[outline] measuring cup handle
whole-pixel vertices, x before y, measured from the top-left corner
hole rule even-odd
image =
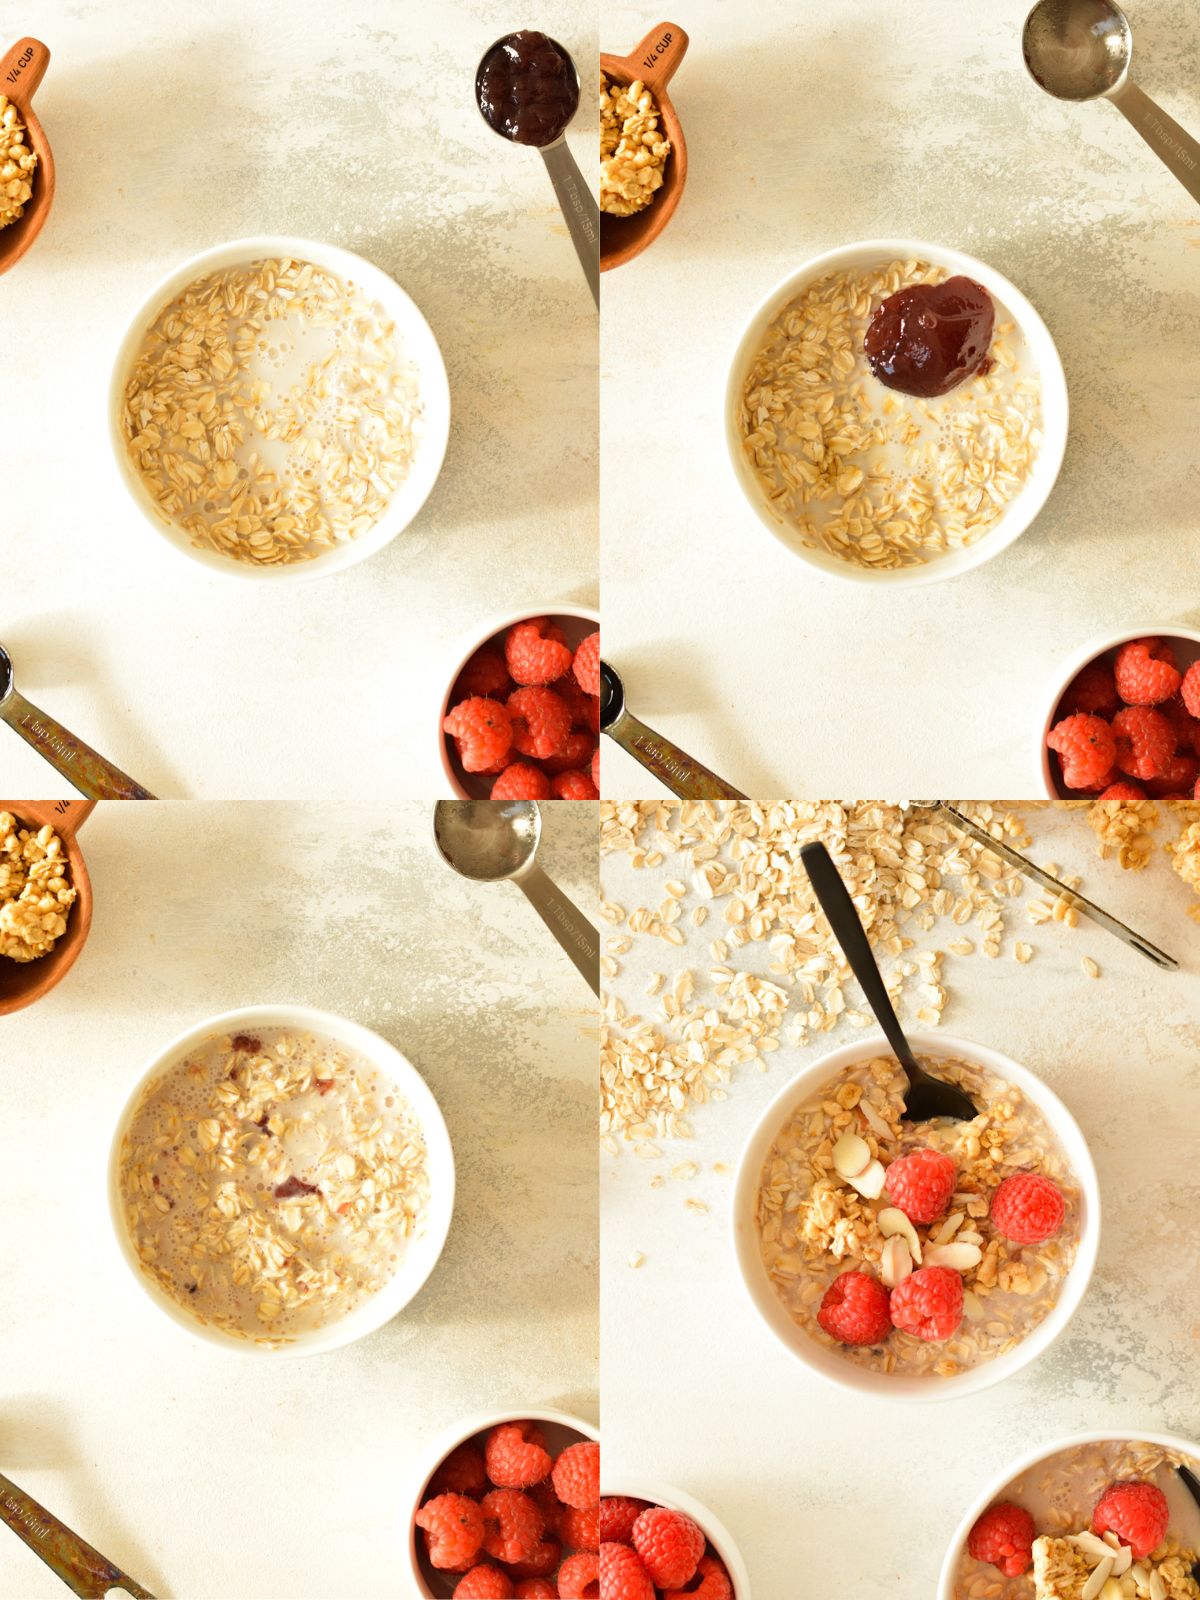
[[[1135,84],[1129,83],[1111,98],[1132,125],[1194,199],[1200,202],[1200,144]]]
[[[595,994],[599,995],[599,936],[597,930],[549,877],[535,863],[515,880]]]
[[[0,58],[0,91],[20,107],[28,106],[44,76],[50,61],[50,52],[44,44],[32,37],[24,37]]]
[[[599,204],[584,179],[566,143],[564,137],[541,151],[573,243],[595,303],[599,307]]]
[[[634,48],[625,59],[627,69],[643,82],[656,97],[667,87],[682,61],[689,45],[688,35],[679,25],[665,21],[647,34]]]
[[[0,717],[82,794],[90,800],[107,799],[151,800],[156,797],[45,713],[40,711],[13,688],[0,704]]]
[[[686,799],[748,799],[746,795],[734,788],[667,739],[627,712],[623,712],[616,721],[603,730],[669,789],[675,796]]]

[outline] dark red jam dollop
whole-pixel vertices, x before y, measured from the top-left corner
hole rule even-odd
[[[580,102],[578,78],[571,58],[563,46],[539,31],[525,30],[502,37],[486,54],[478,70],[476,87],[480,111],[490,126],[511,141],[543,148],[562,136]]]
[[[993,302],[985,289],[965,276],[955,276],[938,285],[916,284],[885,298],[876,309],[866,334],[865,351],[875,376],[888,387],[914,396],[929,397],[945,394],[979,372],[988,358],[995,317]]]

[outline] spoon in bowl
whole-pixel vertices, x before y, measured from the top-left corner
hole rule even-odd
[[[600,728],[678,797],[688,799],[745,799],[749,798],[725,782],[693,758],[628,712],[622,680],[615,670],[601,661]]]
[[[45,713],[36,708],[16,690],[10,656],[0,645],[0,721],[5,722],[88,799],[155,799],[152,794]]]
[[[436,801],[434,816],[435,845],[444,862],[461,875],[475,882],[511,881],[521,889],[596,995],[600,995],[598,931],[535,862],[541,831],[541,814],[536,803],[527,801],[492,802],[476,801]]]
[[[482,56],[476,75],[476,104],[485,122],[496,133],[511,142],[536,147],[542,155],[592,296],[599,307],[599,206],[566,144],[565,133],[580,103],[579,75],[570,54],[558,42],[535,30],[522,30],[499,38]]]
[[[84,1600],[102,1600],[110,1594],[133,1596],[135,1600],[155,1600],[151,1593],[96,1550],[6,1477],[0,1474],[0,1521],[8,1527],[38,1556],[72,1593]]]
[[[50,60],[50,53],[46,46],[34,38],[24,37],[0,58],[0,93],[8,97],[26,131],[26,140],[38,159],[33,175],[31,197],[25,204],[21,218],[0,230],[0,275],[12,267],[31,247],[45,223],[54,197],[56,182],[53,154],[40,122],[32,110],[32,98],[44,75]]]
[[[825,845],[817,840],[801,847],[801,858],[814,892],[846,960],[858,982],[909,1084],[901,1118],[912,1123],[937,1119],[972,1120],[980,1113],[972,1100],[962,1089],[931,1076],[917,1061],[901,1027],[856,907]]]
[[[1200,1508],[1200,1478],[1185,1464],[1181,1463],[1176,1466],[1176,1472],[1196,1504]],[[1200,1584],[1200,1559],[1192,1564],[1191,1572],[1194,1579]]]
[[[1038,85],[1055,98],[1077,103],[1105,96],[1112,101],[1194,199],[1200,200],[1200,144],[1131,81],[1132,31],[1123,10],[1111,0],[1039,0],[1027,17],[1023,31],[1023,54],[1028,70]]]

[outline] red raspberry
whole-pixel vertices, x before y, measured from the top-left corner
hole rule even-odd
[[[485,1460],[489,1479],[498,1487],[525,1488],[541,1482],[549,1475],[552,1463],[541,1431],[531,1421],[500,1423],[488,1433],[485,1443]]]
[[[848,1345],[871,1345],[881,1343],[891,1331],[892,1321],[889,1313],[888,1292],[882,1284],[860,1271],[852,1270],[841,1274],[827,1289],[818,1312],[818,1324],[833,1338]]]
[[[890,1294],[890,1313],[896,1328],[927,1341],[944,1341],[952,1336],[961,1323],[963,1310],[963,1283],[959,1274],[947,1268],[934,1266],[921,1268],[899,1284]]]
[[[543,617],[524,621],[509,628],[505,638],[505,659],[511,676],[518,685],[547,685],[566,674],[572,663],[572,653],[562,641],[561,631],[551,626]]]
[[[1181,696],[1184,707],[1191,717],[1200,719],[1200,660],[1188,667],[1181,681]]]
[[[456,683],[453,697],[483,696],[495,699],[504,699],[511,690],[512,684],[502,649],[496,644],[488,643],[478,649],[463,668]]]
[[[543,758],[542,764],[544,771],[552,774],[585,769],[592,756],[596,742],[590,733],[583,731],[573,731],[569,735],[561,751],[553,757]]]
[[[552,1480],[555,1493],[564,1505],[583,1510],[598,1506],[599,1500],[600,1448],[598,1443],[588,1440],[572,1444],[562,1451],[553,1467]]]
[[[550,780],[538,769],[525,763],[515,763],[505,767],[493,785],[490,798],[494,800],[539,800],[551,798]]]
[[[1097,798],[1101,802],[1114,802],[1142,800],[1146,797],[1145,792],[1134,784],[1121,782],[1109,785]]]
[[[1155,705],[1170,698],[1180,686],[1181,676],[1177,669],[1173,650],[1160,639],[1149,638],[1129,642],[1118,649],[1114,665],[1114,678],[1118,693],[1128,705]]]
[[[588,1552],[571,1555],[560,1568],[557,1576],[558,1592],[562,1600],[599,1600],[600,1593],[599,1562],[597,1553]],[[606,1585],[605,1594],[607,1600],[608,1590]]]
[[[599,1570],[605,1600],[656,1600],[655,1587],[636,1551],[624,1544],[603,1542],[599,1554]]]
[[[1144,706],[1132,706],[1121,711],[1114,717],[1111,730],[1116,740],[1116,764],[1121,771],[1132,777],[1143,780],[1161,776],[1166,772],[1177,747],[1177,734],[1170,721],[1159,712]]]
[[[555,797],[564,800],[595,800],[599,798],[598,790],[587,773],[579,770],[557,774],[551,782],[551,790]]]
[[[631,1544],[633,1527],[641,1513],[648,1508],[648,1502],[630,1497],[607,1497],[601,1500],[599,1510],[599,1530],[602,1543],[612,1543]]]
[[[1149,1482],[1134,1480],[1114,1483],[1102,1495],[1093,1512],[1092,1531],[1101,1537],[1110,1532],[1131,1549],[1136,1560],[1144,1560],[1165,1540],[1168,1531],[1169,1509],[1165,1496],[1157,1486]]]
[[[1080,713],[1067,717],[1056,724],[1047,737],[1047,746],[1059,754],[1064,786],[1077,789],[1097,787],[1107,774],[1116,759],[1116,746],[1112,728],[1101,717]]]
[[[588,726],[594,699],[583,690],[573,671],[549,686],[567,703],[571,711],[573,726],[585,730]]]
[[[1005,1238],[1020,1245],[1036,1245],[1045,1242],[1061,1229],[1065,1215],[1065,1203],[1061,1192],[1052,1180],[1040,1174],[1029,1172],[1017,1174],[1006,1179],[999,1185],[992,1198],[990,1212],[993,1227]]]
[[[564,1544],[569,1550],[598,1552],[600,1542],[599,1531],[599,1506],[595,1505],[583,1509],[568,1507],[563,1515],[561,1523]]]
[[[1200,726],[1188,710],[1181,696],[1177,695],[1156,707],[1168,720],[1177,733],[1177,751],[1200,755],[1200,750],[1197,746],[1197,736],[1200,732]]]
[[[968,1536],[968,1552],[972,1559],[992,1564],[1008,1577],[1018,1577],[1027,1572],[1032,1564],[1032,1546],[1037,1534],[1036,1524],[1028,1511],[1012,1503],[1003,1502],[990,1507],[975,1523]]]
[[[543,1513],[547,1537],[558,1534],[565,1509],[559,1501],[548,1478],[536,1485],[528,1486],[527,1491]]]
[[[573,665],[573,670],[576,678],[587,695],[597,697],[600,693],[600,635],[597,631],[585,637],[576,650]]]
[[[1200,763],[1193,754],[1177,752],[1168,765],[1166,772],[1159,777],[1146,780],[1146,790],[1148,795],[1155,798],[1191,798],[1197,778],[1200,773]]]
[[[513,1584],[509,1576],[496,1567],[487,1564],[474,1567],[459,1581],[453,1592],[456,1600],[511,1600],[514,1593]]]
[[[562,1545],[557,1538],[547,1538],[534,1549],[526,1559],[509,1565],[510,1574],[514,1577],[540,1578],[553,1573],[559,1565],[562,1555]]]
[[[426,1532],[428,1555],[431,1565],[440,1569],[462,1569],[480,1551],[484,1536],[484,1514],[475,1501],[461,1494],[443,1493],[426,1502],[416,1513],[415,1523]]]
[[[553,756],[563,750],[571,730],[570,712],[564,702],[548,688],[524,687],[514,691],[506,703],[512,719],[512,744],[520,754],[537,759]]]
[[[516,1585],[514,1591],[515,1600],[558,1600],[558,1588],[551,1582],[542,1578],[534,1578],[520,1580]]]
[[[485,1520],[483,1548],[495,1560],[508,1564],[527,1560],[541,1543],[545,1525],[542,1513],[532,1499],[512,1487],[491,1490],[482,1498],[481,1506]]]
[[[642,1513],[633,1529],[633,1545],[652,1581],[660,1588],[679,1588],[691,1581],[706,1545],[706,1537],[695,1521],[680,1512],[656,1505]]]
[[[952,1158],[931,1148],[920,1148],[894,1160],[887,1167],[885,1181],[887,1193],[893,1204],[915,1223],[928,1224],[943,1215],[956,1187],[957,1179],[956,1165]]]
[[[458,1446],[445,1458],[432,1479],[431,1487],[438,1491],[450,1491],[461,1495],[480,1496],[489,1488],[482,1450],[472,1442],[468,1441]]]
[[[460,758],[465,771],[480,772],[504,758],[512,745],[512,717],[506,706],[486,697],[474,696],[456,705],[444,719],[443,730],[457,740]]]
[[[663,1600],[733,1600],[733,1588],[726,1569],[718,1558],[706,1555],[698,1562],[697,1575],[701,1581],[685,1590],[671,1590],[664,1593]]]
[[[1060,710],[1066,713],[1085,713],[1109,717],[1119,709],[1121,704],[1111,668],[1102,661],[1093,661],[1080,672],[1069,686],[1060,705]]]
[[[592,758],[591,773],[593,784],[596,786],[598,794],[600,789],[600,750],[598,744]]]

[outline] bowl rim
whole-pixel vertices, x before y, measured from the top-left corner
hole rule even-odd
[[[750,1579],[744,1558],[728,1530],[706,1504],[687,1492],[668,1484],[656,1483],[648,1489],[647,1480],[636,1474],[621,1473],[614,1475],[607,1474],[602,1467],[601,1497],[624,1496],[646,1500],[687,1515],[700,1526],[728,1569],[734,1588],[734,1600],[750,1600]]]
[[[76,888],[76,899],[70,908],[66,930],[46,957],[31,963],[24,969],[29,979],[15,999],[0,996],[0,1016],[16,1014],[50,995],[72,970],[89,938],[94,918],[95,896],[83,850],[78,837],[81,827],[98,802],[92,801],[65,803],[83,814],[64,828],[61,824],[55,828],[65,849],[71,884]],[[37,829],[49,821],[51,826],[56,825],[49,817],[36,822],[18,809],[31,803],[27,801],[0,802],[0,810],[9,810],[19,824]],[[48,983],[39,982],[38,969],[44,960],[51,960],[62,947],[62,953]],[[44,806],[47,802],[34,802]],[[48,802],[54,805],[64,802]]]
[[[565,617],[593,623],[596,630],[601,628],[600,612],[596,608],[564,603],[540,608],[528,607],[506,613],[495,619],[482,634],[473,626],[469,632],[463,632],[445,658],[447,663],[453,662],[452,668],[438,681],[444,681],[434,728],[441,772],[449,788],[450,798],[473,799],[462,784],[452,766],[442,725],[454,685],[465,664],[475,652],[502,631],[522,621],[543,617]]]
[[[439,479],[448,447],[451,422],[451,397],[443,352],[426,316],[405,289],[381,267],[346,247],[295,235],[261,233],[213,245],[190,256],[160,277],[141,298],[127,321],[113,357],[107,391],[107,429],[111,458],[129,501],[163,545],[209,571],[236,581],[282,584],[311,582],[354,566],[385,547],[417,519]],[[192,546],[186,536],[157,516],[127,456],[122,427],[125,381],[139,344],[158,313],[190,282],[222,267],[278,256],[289,256],[321,266],[355,282],[388,311],[419,368],[425,428],[408,477],[394,493],[383,515],[368,532],[306,561],[261,568]]]
[[[441,1108],[426,1080],[405,1054],[380,1034],[353,1019],[315,1007],[282,1002],[250,1005],[211,1015],[184,1029],[157,1049],[126,1090],[109,1137],[104,1177],[111,1241],[119,1258],[148,1301],[179,1331],[202,1344],[237,1356],[269,1359],[310,1357],[352,1344],[383,1327],[415,1300],[435,1270],[446,1243],[454,1211],[456,1178],[452,1144]],[[426,1144],[433,1183],[423,1247],[424,1262],[409,1276],[403,1267],[354,1312],[292,1343],[273,1349],[226,1334],[193,1319],[145,1274],[128,1240],[121,1201],[121,1143],[144,1088],[196,1046],[215,1034],[253,1027],[298,1027],[342,1042],[395,1082],[416,1113]]]
[[[1178,1435],[1153,1431],[1129,1430],[1115,1427],[1087,1431],[1059,1437],[1025,1452],[988,1482],[961,1520],[947,1548],[939,1577],[937,1600],[953,1600],[957,1565],[965,1546],[967,1537],[976,1520],[1013,1478],[1064,1450],[1101,1442],[1143,1442],[1174,1450],[1200,1460],[1200,1446]]]
[[[1065,1148],[1082,1193],[1083,1222],[1075,1261],[1051,1312],[1012,1350],[954,1377],[936,1378],[877,1373],[860,1368],[819,1345],[791,1323],[786,1337],[782,1324],[787,1315],[768,1284],[759,1281],[763,1275],[753,1214],[763,1159],[786,1117],[804,1095],[843,1067],[879,1054],[891,1056],[891,1049],[881,1032],[869,1032],[802,1067],[774,1096],[756,1121],[743,1146],[735,1175],[730,1216],[730,1235],[737,1275],[759,1321],[801,1367],[838,1387],[902,1404],[938,1403],[987,1390],[1030,1365],[1051,1346],[1068,1325],[1086,1295],[1096,1265],[1102,1224],[1102,1203],[1098,1175],[1088,1142],[1073,1114],[1055,1092],[1031,1070],[989,1046],[951,1034],[905,1030],[913,1049],[928,1055],[966,1060],[1013,1082],[1038,1107]]]
[[[920,587],[947,580],[983,565],[1014,543],[1042,513],[1056,485],[1065,454],[1070,425],[1070,403],[1065,371],[1052,333],[1031,300],[1010,279],[983,260],[957,248],[914,239],[880,238],[844,243],[813,256],[781,278],[758,300],[740,327],[729,358],[723,395],[722,426],[726,457],[740,498],[781,548],[816,571],[852,584],[881,588]],[[791,538],[786,526],[771,519],[743,464],[737,419],[742,378],[770,319],[801,288],[838,267],[851,265],[866,255],[887,259],[916,257],[973,277],[1011,313],[1035,356],[1042,383],[1042,442],[1028,479],[992,529],[973,544],[913,567],[874,572],[818,550],[806,550]],[[1021,515],[1010,515],[1019,506]]]
[[[1098,636],[1066,658],[1066,669],[1059,668],[1058,687],[1047,704],[1036,754],[1040,779],[1045,795],[1052,800],[1087,800],[1095,797],[1085,791],[1060,791],[1056,783],[1046,741],[1062,698],[1078,673],[1098,658],[1133,640],[1148,638],[1179,639],[1195,645],[1200,652],[1200,630],[1173,625],[1169,627],[1133,629],[1113,636]]]
[[[416,1586],[416,1595],[428,1600],[417,1556],[415,1513],[421,1503],[421,1498],[438,1467],[451,1451],[474,1436],[502,1423],[525,1420],[556,1425],[577,1432],[590,1442],[600,1443],[601,1435],[598,1427],[573,1414],[553,1408],[539,1407],[517,1409],[509,1408],[483,1411],[442,1428],[418,1455],[416,1467],[407,1475],[404,1504],[408,1508],[402,1515],[402,1531],[410,1577]]]

